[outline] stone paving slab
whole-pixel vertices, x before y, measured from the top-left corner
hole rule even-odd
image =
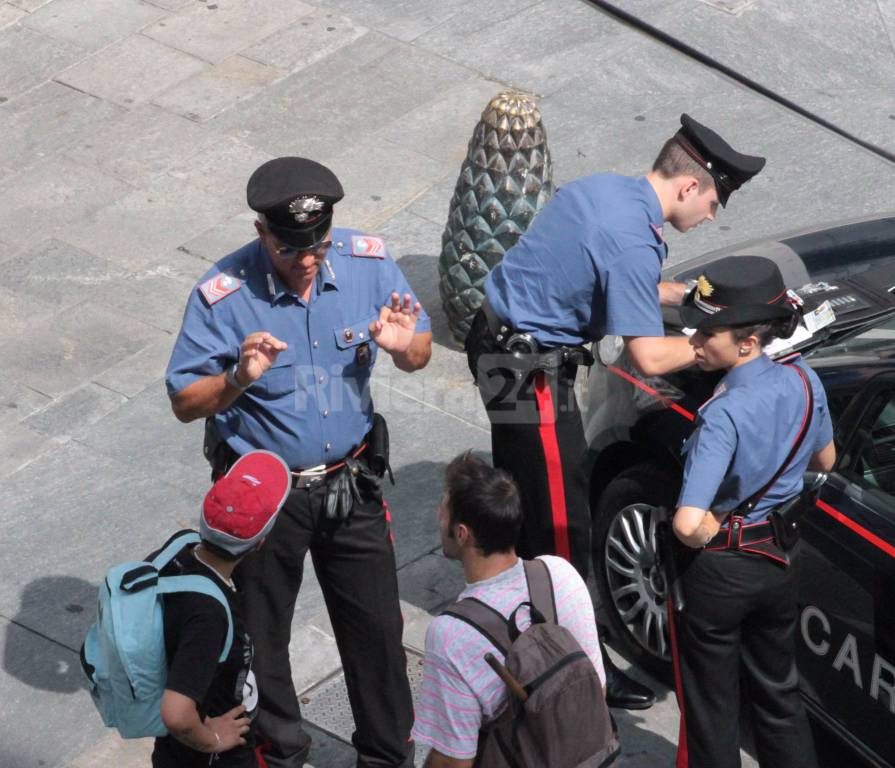
[[[24,27],[20,24],[9,26],[0,33],[0,59],[5,63],[0,72],[0,98],[8,100],[39,85],[71,65],[83,56],[85,49],[72,43],[55,39]]]
[[[323,161],[339,178],[347,193],[340,203],[339,219],[359,229],[375,230],[416,197],[423,193],[450,168],[450,164],[430,158],[399,144],[372,139],[357,142],[351,149]],[[356,161],[358,155],[365,159],[361,166]]]
[[[4,616],[0,618],[0,651],[2,655],[4,672],[2,716],[0,720],[0,764],[6,768],[53,768],[63,766],[104,737],[105,730],[99,718],[84,716],[93,706],[86,691],[82,688],[81,673],[77,654],[18,626]],[[145,768],[149,763],[132,763],[133,768]],[[116,767],[126,768],[126,764],[117,762]],[[28,723],[41,725],[27,728]]]
[[[347,55],[353,55],[353,43],[368,31],[366,27],[356,25],[352,19],[320,9],[313,9],[291,25],[280,30],[242,51],[241,55],[282,71],[295,72],[339,51]]]
[[[98,49],[129,35],[162,16],[164,11],[154,6],[135,0],[54,0],[28,16],[23,22],[24,26],[59,40],[65,40],[90,51]]]
[[[311,6],[298,0],[218,0],[212,3],[193,3],[158,23],[150,26],[143,32],[149,37],[209,62],[219,62],[266,37],[313,10]]]
[[[14,24],[27,15],[25,11],[8,3],[3,3],[0,7],[0,30],[4,29]]]
[[[50,81],[0,106],[0,127],[4,140],[0,145],[0,163],[12,166],[31,164],[82,140],[89,141],[95,136],[100,126],[121,113],[122,109],[110,103],[55,82]],[[35,126],[44,122],[49,114],[53,115],[54,131],[35,130]]]
[[[57,397],[72,389],[163,336],[163,332],[120,313],[85,302],[59,315],[37,321],[29,329],[29,355],[21,355],[21,341],[16,338],[4,338],[0,343],[0,356],[7,360],[17,359],[16,381],[47,395]]]
[[[68,231],[70,227],[130,191],[128,185],[96,170],[82,166],[65,157],[53,156],[39,161],[26,170],[6,179],[0,190],[0,228],[5,239],[13,246],[29,244]]]
[[[104,48],[95,55],[73,66],[59,76],[59,81],[81,90],[125,107],[135,106],[149,101],[171,87],[208,67],[208,63],[142,35],[133,35]]]
[[[102,122],[67,151],[66,155],[85,165],[94,166],[135,186],[145,184],[168,169],[198,153],[221,138],[187,119],[151,104],[147,104],[126,112],[119,112]]]
[[[126,398],[121,394],[91,382],[61,396],[45,408],[25,419],[24,426],[46,436],[54,436],[64,439],[76,432],[101,420],[125,402]]]
[[[263,90],[283,74],[280,70],[257,62],[239,55],[234,55],[163,93],[155,98],[154,103],[170,111],[197,122],[204,122],[241,101]]]
[[[330,158],[344,152],[387,116],[389,121],[399,119],[454,85],[472,77],[473,73],[463,65],[370,31],[351,45],[351,56],[346,56],[337,51],[275,84],[264,93],[263,105],[255,104],[257,97],[243,102],[214,121],[212,125],[274,155],[296,154],[309,157]],[[359,158],[358,169],[366,164]]]
[[[726,14],[708,5],[685,0],[663,3],[644,15],[640,0],[619,0],[616,4],[723,63],[863,138],[869,128],[866,110],[874,112],[880,125],[893,111],[892,99],[874,100],[875,91],[891,83],[895,66],[895,10],[889,1],[856,3],[849,0],[830,0],[821,4],[810,0],[796,0],[784,4],[759,2],[751,4],[737,15]],[[895,132],[891,127],[875,139],[890,151],[895,150]],[[763,40],[761,55],[756,57],[752,41]],[[853,111],[859,103],[866,108]]]
[[[231,189],[222,189],[217,193],[192,183],[188,180],[164,174],[106,206],[92,211],[67,230],[66,239],[72,243],[135,271],[145,269],[191,236],[218,221],[233,215],[245,205]]]

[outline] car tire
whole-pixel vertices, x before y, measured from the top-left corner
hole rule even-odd
[[[656,463],[646,462],[628,468],[612,479],[599,496],[593,518],[592,561],[600,602],[598,621],[607,626],[615,647],[633,662],[659,675],[664,675],[668,670],[671,658],[668,642],[665,580],[654,561],[655,525],[648,513],[627,508],[636,504],[673,507],[681,485],[678,473]]]

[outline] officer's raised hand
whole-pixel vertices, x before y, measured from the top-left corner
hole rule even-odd
[[[233,374],[234,382],[241,388],[246,388],[259,379],[274,363],[279,353],[285,350],[288,346],[285,342],[281,341],[268,332],[255,332],[247,336],[241,345],[239,362]]]
[[[431,341],[432,335],[429,331],[417,333],[416,326],[421,310],[420,302],[412,303],[412,296],[408,293],[403,294],[403,299],[398,292],[393,292],[390,297],[390,303],[381,308],[379,318],[368,326],[371,337],[381,349],[389,353],[398,368],[405,371],[412,371],[426,366],[431,355]]]

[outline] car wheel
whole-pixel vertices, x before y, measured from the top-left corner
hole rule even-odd
[[[606,624],[619,649],[632,660],[658,673],[666,672],[670,659],[666,603],[667,591],[664,575],[656,566],[655,522],[649,512],[631,505],[671,506],[675,503],[680,485],[680,478],[669,469],[653,463],[642,463],[623,471],[606,486],[597,503],[593,523],[593,564],[601,605],[598,621]]]

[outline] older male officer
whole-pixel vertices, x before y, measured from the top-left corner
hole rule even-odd
[[[310,160],[286,156],[265,163],[249,178],[247,205],[258,213],[257,238],[215,264],[191,293],[166,376],[174,414],[182,421],[207,418],[206,450],[217,475],[248,450],[267,449],[283,457],[292,469],[293,488],[265,548],[242,564],[233,575],[245,597],[245,616],[256,647],[256,668],[261,696],[258,729],[271,743],[266,759],[269,767],[301,768],[309,752],[310,739],[303,729],[289,662],[291,623],[308,548],[324,595],[345,672],[356,729],[354,736],[358,767],[412,766],[413,750],[409,737],[413,714],[402,643],[402,624],[387,509],[381,500],[380,477],[388,460],[382,448],[384,423],[373,411],[368,382],[378,349],[388,353],[401,370],[412,371],[427,365],[431,352],[430,323],[382,241],[356,231],[332,228],[333,207],[343,196],[342,186],[330,169]]]
[[[667,253],[661,230],[666,220],[682,233],[715,216],[718,204],[725,206],[730,194],[762,169],[765,159],[736,153],[718,134],[683,114],[680,129],[663,147],[646,177],[632,178],[600,173],[564,185],[486,280],[486,300],[466,340],[469,361],[491,421],[494,464],[509,471],[521,488],[525,515],[519,553],[525,558],[554,553],[569,559],[586,579],[590,555],[587,446],[573,387],[577,366],[591,364],[592,356],[580,346],[609,334],[623,337],[632,363],[646,376],[658,375],[693,364],[693,352],[685,338],[665,338],[660,304],[680,304],[685,292],[684,284],[660,283],[661,264]],[[654,702],[652,692],[621,675],[605,655],[609,706],[644,709]]]

